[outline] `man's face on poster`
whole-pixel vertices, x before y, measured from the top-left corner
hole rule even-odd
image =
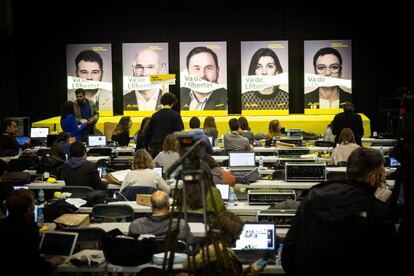
[[[102,80],[103,72],[100,67],[98,63],[99,62],[95,62],[85,61],[81,60],[78,65],[78,69],[76,72],[76,76],[87,80],[97,81],[101,81]]]
[[[201,52],[192,56],[189,62],[188,74],[192,75],[197,76],[207,81],[217,83],[219,73],[219,69],[215,63],[213,56],[209,53],[205,52]]]
[[[161,73],[160,72],[160,59],[158,53],[155,52],[151,50],[147,50],[140,51],[134,58],[132,66],[133,68],[133,73],[134,77],[139,77],[152,75]]]
[[[319,56],[317,59],[315,65],[315,72],[316,74],[334,78],[341,78],[342,68],[339,60],[337,56],[333,54],[325,54],[327,55]]]

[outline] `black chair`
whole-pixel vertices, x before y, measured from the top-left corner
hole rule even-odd
[[[136,199],[136,195],[139,194],[151,194],[158,190],[152,187],[138,186],[127,186],[120,194],[129,201],[135,201]]]
[[[28,159],[22,159],[18,158],[20,159],[14,159],[10,160],[9,165],[9,170],[12,171],[23,171],[31,168],[32,166],[32,161]]]
[[[134,218],[134,211],[132,207],[128,205],[124,204],[100,204],[95,206],[94,206],[92,210],[92,216],[94,220],[112,221],[121,222],[131,222]]]
[[[102,248],[102,238],[106,233],[103,229],[96,227],[87,227],[83,228],[68,228],[63,231],[70,232],[74,232],[78,233],[78,236],[76,248],[76,252],[80,251],[84,249],[92,249],[101,250]]]
[[[88,156],[112,156],[112,148],[104,147],[100,148],[90,148],[88,152]]]
[[[94,190],[92,187],[88,186],[63,186],[61,190],[61,192],[67,192],[72,193],[71,198],[81,198],[86,197],[88,193],[93,192]]]

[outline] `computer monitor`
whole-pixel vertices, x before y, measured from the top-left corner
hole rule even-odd
[[[88,147],[102,147],[106,146],[106,136],[102,135],[89,135],[88,138]]]
[[[47,139],[47,137],[49,133],[49,128],[47,127],[32,127],[30,131],[30,137],[32,138]]]
[[[19,136],[17,136],[16,139],[19,144],[22,145],[26,144],[29,139],[29,137]]]
[[[241,233],[239,238],[236,242],[235,247],[231,248],[234,250],[275,250],[275,246],[276,228],[275,223],[269,222],[246,222]]]

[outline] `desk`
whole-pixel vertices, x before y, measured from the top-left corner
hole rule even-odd
[[[97,266],[76,266],[70,263],[64,263],[58,266],[53,270],[54,272],[71,273],[93,272],[96,272],[102,274],[107,270],[107,266],[108,264],[109,263],[105,262]]]
[[[106,160],[110,160],[112,158],[109,156],[87,156],[87,160],[91,162],[96,163],[100,160],[102,159]]]
[[[362,143],[372,143],[372,145],[393,145],[397,144],[398,140],[396,139],[386,139],[368,138],[362,138]]]
[[[45,190],[61,190],[61,188],[65,186],[65,182],[63,180],[59,180],[55,183],[50,183],[45,181],[41,182],[33,182],[25,185],[27,186],[32,190],[44,189]],[[107,190],[118,190],[120,189],[120,185],[112,184],[108,184],[107,186]]]

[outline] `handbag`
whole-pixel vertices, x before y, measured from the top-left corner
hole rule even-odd
[[[237,183],[244,184],[248,184],[253,183],[260,179],[260,174],[257,167],[249,172],[241,174],[236,173],[238,172],[233,172],[237,181]]]

